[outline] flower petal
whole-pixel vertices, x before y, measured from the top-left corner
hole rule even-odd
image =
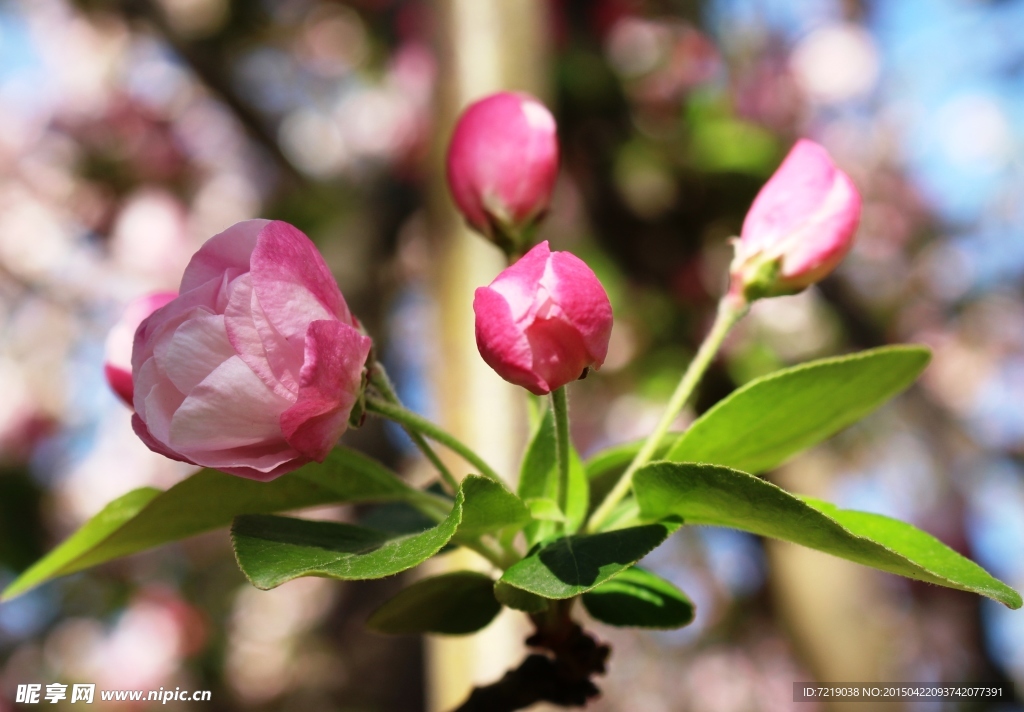
[[[268,362],[275,377],[288,388],[289,392],[293,394],[298,393],[300,376],[304,358],[304,344],[298,347],[287,339],[271,323],[254,291],[251,300],[251,316],[264,348]]]
[[[189,319],[181,324],[167,341],[166,349],[157,350],[157,361],[163,372],[180,392],[189,393],[224,362],[236,354],[228,340],[223,315],[203,315]]]
[[[833,186],[814,215],[810,216],[803,228],[786,240],[786,250],[782,268],[782,277],[798,276],[802,283],[811,284],[822,278],[840,262],[852,246],[852,237],[858,225],[861,207],[861,196],[846,173],[836,170]]]
[[[564,317],[545,319],[536,319],[525,331],[533,357],[532,371],[543,380],[548,391],[561,387],[568,383],[578,379],[592,361],[582,336]]]
[[[809,216],[815,213],[832,188],[836,169],[826,150],[812,141],[800,140],[794,146],[776,172],[757,195],[743,223],[741,238],[745,254],[751,254],[763,250],[770,250],[778,240],[799,229]]]
[[[170,427],[169,445],[186,456],[195,459],[193,453],[261,444],[282,439],[278,416],[293,404],[268,389],[254,372],[237,356],[232,356],[207,376],[205,380],[192,390],[173,416]]]
[[[120,319],[110,331],[105,344],[105,355],[106,363],[115,370],[127,371],[130,378],[131,368],[131,359],[134,336],[140,324],[152,313],[174,300],[177,296],[176,292],[161,291],[148,294],[133,300],[126,306]],[[130,390],[127,401],[131,402]]]
[[[249,272],[251,256],[261,232],[270,222],[266,220],[249,220],[238,223],[209,239],[193,256],[184,272],[179,291],[183,294],[200,286],[214,279],[220,280],[224,272],[233,269],[238,273]]]
[[[612,308],[606,292],[594,273],[586,263],[569,252],[554,252],[540,284],[547,287],[552,299],[561,309],[565,318],[573,325],[589,356],[587,363],[593,362],[594,368],[599,368],[605,360],[613,322]]]
[[[507,381],[526,388],[537,395],[544,395],[550,391],[545,382],[532,372],[533,362],[529,341],[520,326],[515,321],[510,307],[504,296],[489,286],[476,289],[473,306],[476,318],[476,337],[478,348],[485,362]]]
[[[104,366],[104,374],[108,384],[117,396],[130,406],[133,401],[134,386],[133,385],[132,372],[128,369],[115,366],[107,362]]]
[[[212,279],[195,289],[180,295],[142,321],[135,333],[133,343],[131,364],[133,373],[137,372],[144,361],[152,357],[156,346],[163,338],[162,334],[177,328],[184,320],[194,314],[196,309],[200,309],[206,313],[217,313],[216,305],[218,293],[222,286],[222,278],[219,274],[216,279]]]
[[[349,416],[362,388],[362,370],[372,344],[371,340],[352,327],[337,320],[323,320],[311,323],[307,331],[305,346],[305,361],[301,371],[300,388],[297,402],[280,416],[280,424],[289,444],[304,455],[322,462],[347,427]]]
[[[252,288],[251,273],[238,278],[232,285],[230,297],[225,312],[225,325],[231,346],[248,366],[256,373],[266,386],[282,397],[292,399],[298,392],[297,374],[302,364],[301,352],[297,353],[279,333],[268,324]]]
[[[551,253],[548,241],[543,241],[534,247],[525,255],[505,270],[490,284],[489,288],[503,297],[509,307],[512,318],[517,323],[532,318],[539,306],[538,287],[544,274]]]
[[[280,475],[308,463],[310,459],[301,455],[282,440],[259,445],[241,447],[223,450],[193,452],[195,463],[205,467],[210,467],[229,473],[261,481],[268,481]]]
[[[134,388],[133,405],[136,412],[144,421],[149,422],[148,403],[148,398],[155,388],[164,383],[176,391],[168,381],[160,368],[155,358],[150,358],[142,364],[141,368],[137,369],[133,374]],[[174,404],[164,417],[169,419],[171,413],[184,398],[184,394],[179,393],[180,399]],[[170,402],[165,399],[154,401],[155,407],[163,407],[162,404]],[[164,430],[162,439],[166,440],[167,434]],[[154,419],[161,416],[155,411]]]
[[[147,447],[154,452],[174,460],[191,464],[197,464],[185,458],[154,438],[145,423],[136,412],[132,417],[131,423],[134,431]]]
[[[165,378],[160,378],[150,390],[142,401],[138,414],[145,421],[150,432],[154,438],[170,447],[170,431],[172,419],[175,412],[185,400],[185,395],[179,391]],[[151,361],[146,365],[152,365]]]
[[[268,224],[260,234],[252,256],[252,284],[260,304],[270,323],[287,339],[302,348],[309,324],[315,320],[338,319],[351,324],[352,318],[335,280],[319,252],[307,236],[287,223],[275,221]]]

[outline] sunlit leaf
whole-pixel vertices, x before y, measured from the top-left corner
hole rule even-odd
[[[323,464],[311,464],[269,482],[263,483],[211,470],[202,470],[164,492],[153,488],[135,490],[112,502],[64,542],[27,570],[4,591],[3,598],[9,599],[47,581],[121,557],[228,525],[237,515],[286,511],[329,503],[406,501],[420,496],[381,464],[352,450],[337,447]]]
[[[1016,609],[1022,605],[1021,597],[1016,591],[994,578],[978,565],[958,554],[930,535],[908,524],[880,515],[839,509],[827,503],[795,496],[758,477],[724,467],[686,463],[681,464],[662,462],[649,465],[637,472],[633,485],[641,514],[646,520],[658,520],[671,515],[682,517],[686,524],[724,526],[799,544],[868,566],[915,579],[983,595]]]
[[[566,516],[562,511],[554,500],[546,498],[533,498],[526,501],[526,504],[533,518],[541,521],[560,522],[564,523],[568,521]]]
[[[465,498],[462,520],[455,539],[474,538],[510,527],[517,530],[529,522],[531,518],[530,511],[522,500],[499,483],[481,476],[468,476],[461,485]]]
[[[791,456],[823,440],[860,419],[911,385],[928,363],[930,356],[928,349],[917,346],[889,346],[842,357],[816,361],[780,371],[752,381],[735,391],[704,414],[679,438],[663,459],[675,462],[701,462],[726,466],[748,472],[757,473],[776,467]]]

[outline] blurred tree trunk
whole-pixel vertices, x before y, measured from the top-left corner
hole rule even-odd
[[[449,199],[444,176],[444,153],[457,114],[472,100],[502,89],[520,89],[544,96],[546,72],[546,22],[543,0],[435,0],[440,68],[435,137],[429,176],[431,233],[436,257],[435,292],[439,309],[439,357],[434,376],[434,389],[438,396],[440,418],[445,427],[478,451],[499,472],[511,476],[517,469],[525,438],[521,389],[516,389],[499,379],[480,358],[475,342],[472,302],[475,288],[488,284],[505,265],[503,254],[479,236],[467,230]],[[427,645],[429,710],[442,712],[459,706],[474,685],[493,682],[522,659],[525,621],[506,613],[481,634],[464,638],[430,638]],[[482,560],[468,552],[452,554],[438,561],[446,569],[482,566]],[[464,464],[454,461],[455,473],[466,473]]]
[[[851,683],[898,682],[901,678],[896,662],[887,612],[891,606],[877,574],[866,567],[790,543],[767,539],[766,545],[772,573],[771,580],[776,609],[800,652],[818,681],[825,683]],[[827,497],[828,474],[840,468],[823,453],[811,451],[772,474],[773,481],[789,490],[817,497]],[[875,712],[895,712],[903,707],[898,700],[874,700],[870,704],[829,700],[823,705],[827,711],[861,710],[868,706]]]

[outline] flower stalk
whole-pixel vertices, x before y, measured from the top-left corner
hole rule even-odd
[[[441,478],[453,495],[458,489],[458,482],[447,466],[425,438],[416,430],[406,425],[402,425],[403,429],[423,455],[429,460],[438,471]],[[386,371],[380,362],[374,361],[369,370],[369,383],[389,402],[402,408],[402,404]]]
[[[633,477],[640,468],[647,464],[658,449],[669,429],[692,395],[705,372],[719,350],[732,327],[745,315],[749,308],[748,302],[738,295],[729,293],[720,301],[715,321],[672,395],[658,423],[619,480],[590,518],[586,529],[591,532],[599,531],[601,526],[606,523],[615,508],[631,490]]]
[[[551,402],[554,418],[557,469],[558,475],[558,487],[556,500],[560,509],[563,513],[567,512],[569,480],[570,452],[570,443],[567,396],[565,386],[552,390],[551,397]]]
[[[503,478],[470,448],[452,435],[427,419],[407,409],[376,396],[371,395],[366,398],[366,410],[377,414],[411,429],[443,445],[457,454],[476,469],[481,475],[505,485]]]

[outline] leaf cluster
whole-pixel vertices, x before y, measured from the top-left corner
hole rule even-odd
[[[584,527],[589,513],[640,448],[639,442],[605,450],[584,461],[570,450],[566,493],[560,497],[555,423],[550,409],[539,418],[523,458],[516,492],[491,479],[470,474],[451,498],[414,489],[381,464],[357,452],[339,446],[323,464],[312,464],[267,484],[205,469],[166,491],[143,487],[115,500],[52,552],[27,570],[3,592],[6,600],[54,578],[229,524],[238,565],[253,585],[266,590],[307,575],[357,581],[396,575],[460,545],[482,553],[493,565],[493,573],[458,571],[415,581],[373,614],[368,625],[385,633],[469,634],[486,626],[505,606],[540,618],[560,602],[579,599],[592,617],[609,625],[674,629],[693,621],[695,607],[682,590],[636,564],[683,525],[723,526],[802,545],[868,566],[929,583],[981,594],[1016,609],[1022,605],[1021,595],[925,532],[881,515],[839,509],[828,503],[792,494],[757,476],[861,418],[909,386],[926,366],[929,352],[919,347],[889,347],[778,371],[738,389],[659,449],[656,460],[636,471],[631,494],[596,532]],[[375,503],[381,506],[357,525],[282,516],[287,512],[326,503]]]

